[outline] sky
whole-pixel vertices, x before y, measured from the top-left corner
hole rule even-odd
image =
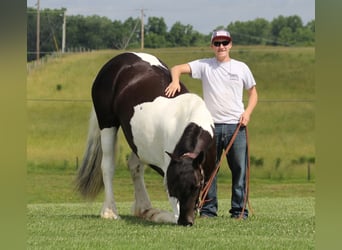
[[[144,23],[147,23],[148,17],[163,17],[169,30],[175,22],[179,22],[183,25],[191,25],[193,29],[203,34],[209,34],[218,26],[226,26],[232,22],[254,20],[257,18],[262,18],[271,21],[280,15],[287,16],[298,15],[302,20],[304,25],[315,18],[315,0],[190,0],[192,1],[180,0],[163,1],[161,0],[40,0],[40,9],[56,9],[67,8],[67,15],[80,15],[87,16],[94,15],[105,16],[112,20],[117,20],[124,21],[130,17],[137,18],[141,16],[141,9],[144,13]],[[27,0],[27,6],[36,8],[38,0]]]

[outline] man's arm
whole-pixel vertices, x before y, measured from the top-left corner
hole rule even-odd
[[[168,97],[172,97],[176,94],[175,93],[180,91],[180,78],[181,74],[191,73],[191,69],[189,65],[190,64],[179,64],[181,65],[177,65],[171,68],[171,73],[172,81],[169,85],[165,90],[165,95]]]
[[[248,99],[248,103],[247,108],[246,108],[244,113],[241,115],[240,122],[242,125],[247,126],[248,122],[250,121],[250,117],[254,109],[257,104],[258,100],[258,96],[256,88],[256,86],[254,86],[248,90],[248,94],[249,98]]]

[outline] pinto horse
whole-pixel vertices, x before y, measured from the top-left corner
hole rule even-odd
[[[133,180],[135,200],[133,207],[133,215],[155,222],[177,223],[184,226],[193,225],[195,216],[195,212],[200,192],[204,182],[208,180],[215,167],[216,148],[213,130],[213,120],[203,101],[199,96],[189,93],[182,83],[181,92],[172,98],[167,98],[164,93],[165,89],[171,81],[171,76],[167,66],[154,56],[143,53],[123,53],[111,59],[102,67],[93,83],[92,90],[93,109],[90,121],[87,144],[82,164],[79,168],[76,179],[76,188],[86,198],[94,198],[104,186],[105,198],[100,217],[111,219],[120,219],[114,197],[112,184],[115,167],[115,157],[114,152],[118,129],[121,127],[132,152],[128,160],[128,166]],[[164,177],[164,184],[166,188],[173,213],[153,208],[144,183],[144,164],[148,165]]]

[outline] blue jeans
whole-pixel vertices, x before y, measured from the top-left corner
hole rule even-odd
[[[246,183],[247,157],[246,127],[241,126],[235,140],[226,157],[232,176],[232,183],[231,206],[230,210],[231,216],[239,216],[243,209],[246,192]],[[237,124],[215,124],[215,131],[217,151],[216,163],[218,163],[231,138],[235,131]],[[199,214],[211,217],[213,216],[217,216],[218,205],[217,194],[217,176],[215,176],[206,198],[207,202],[205,202]],[[248,211],[245,206],[244,217],[248,217]]]

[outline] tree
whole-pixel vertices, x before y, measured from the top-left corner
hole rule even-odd
[[[313,21],[308,22],[306,26],[304,27],[308,29],[313,33],[315,33],[315,20],[311,20]]]
[[[290,16],[286,18],[286,26],[290,28],[292,32],[293,33],[294,33],[298,30],[303,28],[303,24],[301,18],[299,16],[295,15],[294,16]]]
[[[253,21],[242,22],[238,21],[235,22],[228,25],[227,28],[230,32],[234,43],[241,44],[265,44],[266,42],[269,38],[270,30],[270,26],[269,22],[265,19],[261,18],[258,18]]]
[[[68,18],[68,25],[66,30],[67,42],[67,48],[73,48],[78,47],[90,49],[101,49],[108,48],[110,41],[108,41],[112,30],[111,23],[110,19],[100,17],[95,15],[88,17],[79,16],[72,16]]]
[[[145,47],[148,48],[154,48],[167,47],[166,37],[167,33],[167,26],[163,18],[151,17],[150,18],[149,16],[147,25],[145,27]]]
[[[294,36],[293,38],[293,33],[290,27],[283,27],[279,33],[277,40],[279,45],[280,44],[283,45],[288,46],[292,44],[293,44],[293,42]]]
[[[115,21],[112,23],[113,27],[113,36],[111,40],[111,45],[109,48],[117,49],[121,49],[124,48],[127,42],[127,39],[125,33],[126,32],[124,27],[121,21]]]
[[[280,16],[277,18],[273,19],[272,23],[271,21],[271,27],[272,25],[271,31],[274,43],[284,45],[284,43],[287,45],[293,45],[297,44],[297,40],[302,41],[303,37],[299,36],[302,34],[303,25],[302,21],[300,17],[296,15],[287,17]]]
[[[37,33],[36,26],[37,20],[36,15],[36,11],[32,8],[28,8],[27,13],[27,52],[28,50],[27,57],[27,61],[30,61],[36,59],[35,50],[36,52],[36,31]]]
[[[130,17],[123,22],[116,20],[112,21],[108,18],[95,15],[86,17],[81,15],[68,15],[66,29],[66,51],[76,48],[95,49],[116,49],[139,48],[141,41],[141,33],[140,18],[134,18]],[[280,15],[270,22],[262,18],[257,19],[244,22],[240,21],[233,22],[226,26],[232,36],[234,44],[261,44],[284,45],[293,46],[297,45],[304,46],[310,46],[314,45],[315,39],[315,20],[309,22],[304,26],[300,17],[295,15],[286,17]],[[181,46],[208,46],[211,34],[204,35],[194,30],[191,25],[185,25],[180,22],[175,22],[169,32],[163,17],[149,17],[144,32],[145,36],[144,41],[146,48],[176,47]],[[63,19],[66,9],[45,9],[40,11],[40,56],[55,52],[61,49],[62,31]],[[37,10],[33,8],[27,7],[27,48],[28,52],[27,57],[28,61],[36,59],[36,36]],[[223,25],[215,28],[218,29],[225,29]]]
[[[147,25],[145,27],[145,32],[148,36],[149,33],[152,33],[157,34],[162,36],[166,36],[167,32],[167,26],[164,20],[164,18],[150,17],[149,16]]]
[[[311,31],[310,27],[305,27],[301,29],[298,29],[295,34],[296,38],[295,43],[294,45],[311,46],[313,45],[315,40],[314,34],[315,33]]]
[[[185,46],[185,47],[189,46],[193,44],[195,39],[194,37],[193,28],[191,25],[183,25],[179,22],[176,22],[171,28],[168,37],[168,42],[169,40],[171,46]]]
[[[63,8],[61,9],[45,9],[40,11],[40,32],[39,36],[40,43],[39,45],[40,49],[40,53],[39,57],[43,56],[52,52],[57,51],[61,49],[62,29],[63,17],[65,9]],[[37,13],[36,9],[32,8],[27,8],[27,48],[29,52],[27,58],[30,59],[35,59],[36,57],[35,53],[36,49],[37,33]]]
[[[284,16],[281,15],[273,19],[271,23],[271,35],[273,42],[274,45],[277,45],[278,43],[280,33],[283,28],[286,27],[287,24],[286,19]]]
[[[167,47],[167,43],[166,38],[167,37],[159,35],[155,33],[149,33],[145,38],[145,47],[148,48],[160,48]]]
[[[123,40],[126,41],[126,45],[124,48],[128,47],[132,48],[133,47],[139,47],[141,39],[141,26],[139,25],[141,21],[140,18],[136,18],[134,19],[131,17],[127,19],[126,20],[123,24],[124,31],[123,29],[123,31],[122,37]]]

